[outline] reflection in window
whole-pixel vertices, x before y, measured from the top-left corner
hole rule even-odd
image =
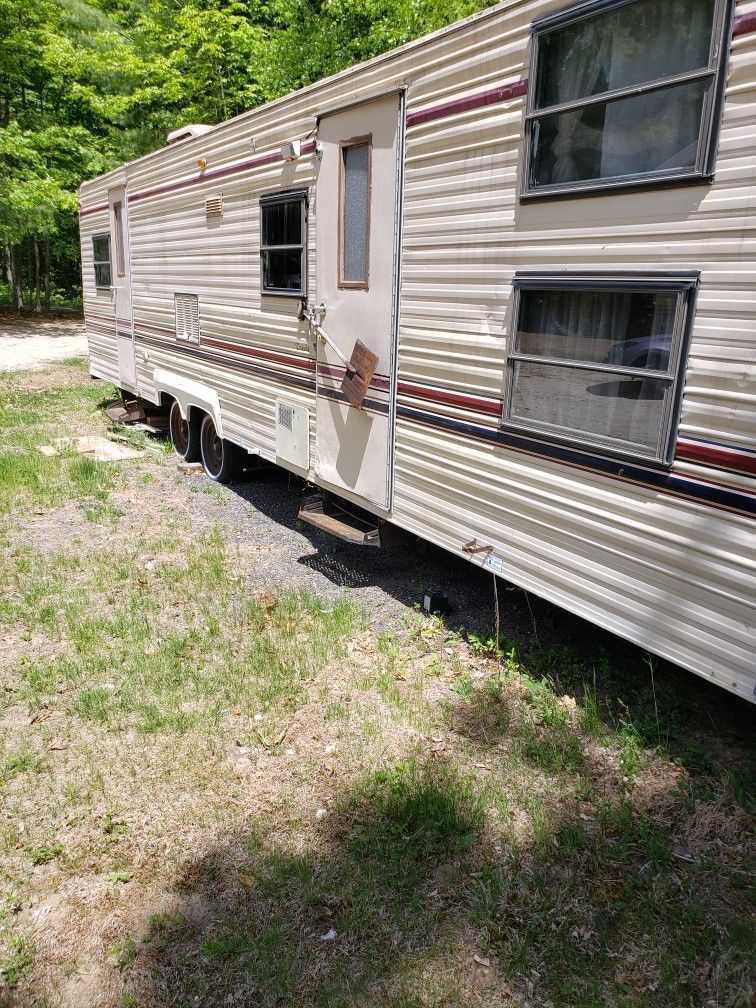
[[[541,28],[536,24],[537,54],[533,109],[529,117],[530,145],[528,192],[557,188],[583,188],[601,183],[707,174],[711,171],[709,139],[719,62],[712,35],[721,28],[725,0],[635,0],[610,4],[598,12],[547,20]]]
[[[510,424],[577,443],[664,461],[669,451],[680,366],[682,339],[693,281],[629,281],[623,290],[623,281],[562,281],[543,279],[529,287],[528,281],[519,281],[519,310],[513,350],[509,359],[509,389],[506,418]]]
[[[261,198],[260,202],[261,214],[261,271],[263,292],[302,296],[305,292],[306,242],[306,194],[302,192],[277,194]]]
[[[110,287],[112,283],[110,239],[110,234],[93,235],[93,253],[95,282],[97,287]]]

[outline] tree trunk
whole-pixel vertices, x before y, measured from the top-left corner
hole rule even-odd
[[[38,236],[35,232],[32,237],[32,241],[34,262],[34,284],[33,299],[34,311],[41,314],[41,293],[40,282],[41,278],[40,265],[40,252]]]
[[[13,301],[14,307],[17,311],[21,311],[24,304],[20,260],[20,246],[11,244],[9,247],[10,254],[11,283],[13,294]]]
[[[13,278],[11,256],[11,247],[7,237],[3,235],[3,271],[5,280],[10,288],[12,289],[13,285]]]
[[[43,303],[45,312],[49,312],[50,308],[50,238],[46,237],[44,243],[44,265],[43,288]]]

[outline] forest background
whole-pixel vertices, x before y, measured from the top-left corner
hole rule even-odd
[[[213,124],[450,23],[488,5],[490,0],[104,0],[0,0],[0,305],[35,311],[80,303],[81,295],[76,193],[80,182],[164,145],[167,131],[192,121]]]

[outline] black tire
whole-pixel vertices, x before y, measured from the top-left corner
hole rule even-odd
[[[174,450],[181,459],[187,462],[195,462],[200,460],[200,442],[199,425],[195,416],[190,412],[188,421],[183,418],[178,402],[174,400],[171,405],[169,413],[169,433]]]
[[[200,432],[200,442],[202,463],[209,478],[218,483],[229,483],[236,472],[237,456],[236,446],[229,441],[219,437],[216,428],[213,418],[206,414],[202,421]]]

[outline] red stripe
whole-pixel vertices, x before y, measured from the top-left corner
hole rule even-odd
[[[756,31],[756,12],[741,15],[735,18],[733,24],[733,38]]]
[[[337,366],[319,363],[317,369],[319,374],[324,374],[337,380],[343,378],[345,372],[345,368]],[[388,391],[390,387],[389,379],[381,376],[374,376],[370,383],[369,387],[379,390]]]
[[[168,327],[145,323],[146,322],[136,321],[135,326],[139,328],[175,336],[175,329]]]
[[[240,353],[291,365],[309,370],[315,370],[315,362],[308,358],[300,358],[239,344],[224,341],[208,337],[201,337],[201,344],[229,350]]]
[[[91,207],[85,209],[80,207],[79,212],[79,216],[83,217],[93,213],[100,212],[104,211],[108,209],[108,204],[98,205]]]
[[[85,324],[88,318],[97,319],[116,325],[116,319],[111,316],[103,316],[98,314],[92,313],[85,313]]]
[[[738,472],[748,475],[756,475],[756,455],[713,445],[681,440],[677,442],[674,458],[708,465],[734,472]]]
[[[146,198],[171,192],[211,180],[221,178],[248,171],[261,166],[282,162],[284,159],[281,153],[278,151],[233,165],[204,172],[196,176],[183,179],[173,183],[136,193],[128,196],[128,202],[132,203]],[[301,145],[301,155],[313,153],[316,145],[315,141],[309,141]]]
[[[450,116],[495,104],[526,95],[528,90],[528,79],[522,79],[509,85],[472,95],[439,105],[408,114],[405,123],[409,127],[426,123]]]
[[[486,399],[462,393],[456,393],[405,382],[398,382],[398,392],[419,398],[463,407],[498,416],[501,412],[501,400]]]

